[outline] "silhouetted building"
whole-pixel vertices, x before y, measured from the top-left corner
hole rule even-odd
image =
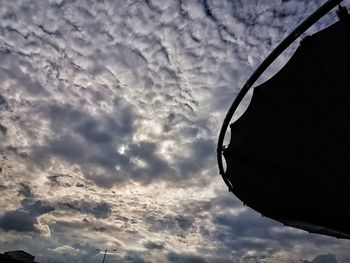
[[[5,254],[0,254],[0,262],[3,263],[36,263],[34,260],[35,258],[36,257],[24,251],[20,250],[15,250],[17,251],[10,251],[3,253]]]

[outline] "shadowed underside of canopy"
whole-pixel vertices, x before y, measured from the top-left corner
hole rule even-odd
[[[255,88],[250,105],[241,118],[231,125],[231,140],[227,149],[223,152],[227,166],[224,177],[231,183],[233,193],[246,204],[266,216],[286,224],[309,231],[342,238],[350,238],[350,37],[350,18],[347,16],[329,27],[304,39],[288,63],[274,76],[266,82]]]

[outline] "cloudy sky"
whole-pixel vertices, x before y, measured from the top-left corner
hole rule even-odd
[[[217,136],[225,113],[240,87],[258,64],[296,25],[322,4],[324,0],[106,0],[0,0],[0,252],[19,249],[25,250],[36,256],[39,262],[101,262],[103,255],[98,249],[117,250],[108,253],[106,262],[271,262],[333,263],[350,261],[349,242],[289,228],[266,218],[246,207],[229,192],[218,174],[215,152]],[[325,27],[336,20],[333,12],[312,28],[310,32]],[[272,67],[270,75],[284,63],[293,51],[293,46]]]

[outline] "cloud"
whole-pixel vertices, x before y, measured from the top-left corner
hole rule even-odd
[[[38,262],[49,262],[61,258],[65,262],[95,262],[103,258],[95,249],[118,248],[117,252],[107,256],[117,262],[255,262],[306,258],[310,259],[328,250],[335,254],[339,261],[349,262],[348,245],[346,241],[330,239],[283,227],[243,206],[239,200],[229,194],[218,174],[215,161],[217,133],[226,111],[242,85],[255,68],[295,25],[324,2],[320,0],[304,1],[213,0],[193,1],[110,1],[58,1],[3,1],[0,10],[0,116],[0,154],[8,157],[1,159],[0,196],[0,209],[5,212],[0,217],[0,246],[9,250],[19,245],[38,256]],[[272,68],[269,74],[273,74],[293,52],[294,44]],[[310,31],[315,30],[335,21],[334,14],[330,14]]]
[[[130,250],[132,251],[128,251],[126,255],[123,258],[123,262],[129,262],[142,263],[151,262],[149,261],[144,259],[144,253],[138,251],[134,251]]]
[[[178,156],[174,153],[170,153],[174,159],[169,164],[159,153],[159,147],[157,143],[143,140],[133,143],[131,139],[135,133],[134,114],[127,105],[111,119],[109,115],[96,118],[69,105],[50,105],[48,109],[40,110],[49,121],[52,129],[56,134],[55,138],[47,137],[42,145],[33,146],[32,156],[37,163],[45,166],[50,165],[50,158],[59,157],[73,164],[79,165],[83,170],[87,178],[93,180],[98,186],[111,187],[116,183],[132,179],[143,182],[151,182],[158,179],[175,180],[187,179],[199,171],[206,169],[210,164],[214,165],[215,141],[200,137],[185,145],[189,152],[182,156]]]
[[[22,203],[22,207],[14,211],[9,211],[4,213],[0,218],[0,226],[4,231],[14,230],[20,232],[37,232],[39,231],[37,226],[38,222],[38,217],[45,214],[49,213],[55,210],[55,208],[51,206],[45,204],[40,200],[33,203],[32,200],[24,199]]]
[[[0,124],[0,132],[2,137],[6,136],[7,130],[7,128],[3,125]]]
[[[7,212],[1,216],[0,221],[0,225],[2,229],[7,230],[15,230],[20,232],[33,231],[31,232],[36,231],[35,225],[36,221],[36,217],[30,217],[29,213],[24,211],[9,211],[11,212]]]
[[[8,110],[8,108],[9,110],[7,101],[4,96],[0,95],[0,105],[2,110]]]
[[[170,262],[188,263],[203,263],[208,262],[202,257],[197,255],[185,254],[176,253],[172,252],[174,253],[169,253],[167,257]]]
[[[145,243],[144,242],[144,246],[146,249],[153,250],[163,250],[164,248],[165,247],[163,242],[157,242],[149,241]]]
[[[149,226],[150,231],[161,232],[167,232],[171,234],[177,234],[186,235],[186,233],[193,225],[194,221],[193,217],[192,217],[188,215],[173,215],[169,214],[161,217],[147,216],[145,219]]]
[[[30,186],[22,182],[20,184],[20,188],[18,192],[18,194],[28,198],[33,198],[34,196],[30,187]]]
[[[325,254],[323,255],[319,255],[315,257],[312,261],[309,261],[305,260],[304,263],[336,263],[338,262],[335,255],[333,254]]]
[[[100,201],[102,202],[96,203],[87,202],[83,200],[75,200],[77,201],[72,201],[64,203],[62,203],[63,206],[69,209],[77,211],[81,213],[90,214],[94,215],[95,218],[100,219],[98,218],[102,218],[104,219],[109,217],[111,212],[111,206],[106,202]]]

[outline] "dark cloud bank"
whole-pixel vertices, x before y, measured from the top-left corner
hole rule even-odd
[[[6,231],[14,230],[20,232],[38,232],[36,225],[38,222],[37,218],[42,215],[51,212],[55,210],[55,208],[49,205],[44,204],[43,202],[39,200],[34,202],[30,200],[24,199],[22,202],[22,207],[14,211],[10,211],[3,214],[0,218],[0,228]]]

